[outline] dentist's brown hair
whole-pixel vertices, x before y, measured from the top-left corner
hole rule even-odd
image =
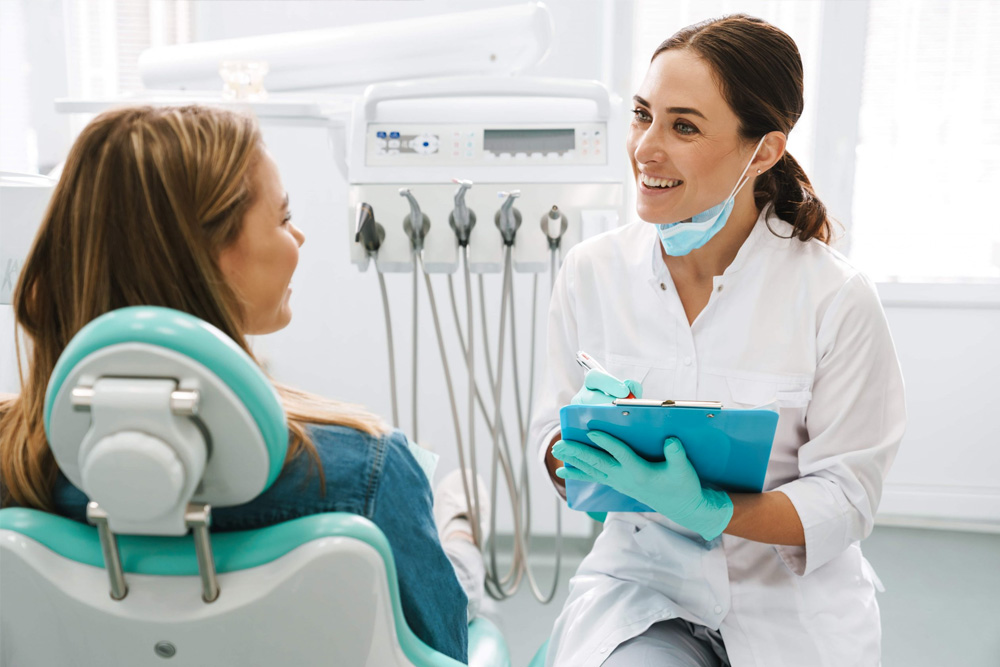
[[[651,59],[668,50],[689,49],[709,64],[728,104],[740,121],[740,133],[743,139],[754,143],[767,133],[776,130],[788,135],[803,111],[803,66],[796,44],[785,32],[761,19],[742,14],[734,14],[692,25],[682,29],[658,46]],[[771,204],[780,218],[794,226],[793,236],[803,241],[816,238],[828,244],[832,239],[832,227],[825,206],[816,195],[810,181],[797,161],[786,151],[773,167],[755,179],[755,198],[758,209]]]

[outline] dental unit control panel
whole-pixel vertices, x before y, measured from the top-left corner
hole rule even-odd
[[[369,130],[366,164],[373,166],[408,166],[441,165],[467,166],[486,165],[499,161],[509,164],[524,165],[548,164],[555,165],[606,165],[605,124],[586,124],[575,127],[556,126],[552,127],[540,126],[494,129],[479,126],[461,125],[412,125],[406,126],[373,124]]]
[[[459,265],[459,236],[451,223],[457,210],[471,211],[480,223],[466,230],[470,267],[476,273],[500,272],[505,244],[512,244],[513,268],[524,273],[548,271],[551,235],[559,233],[563,252],[582,239],[584,226],[597,231],[614,227],[621,217],[625,163],[607,147],[624,145],[622,111],[599,82],[519,77],[456,77],[372,85],[355,105],[348,154],[349,210],[352,261],[364,270],[372,258],[380,272],[409,272],[414,265],[412,240],[404,230],[404,219],[417,207],[430,223],[421,241],[423,264],[427,272],[452,273]],[[376,253],[365,249],[357,232],[358,206],[367,204],[384,231],[384,239]],[[516,218],[524,222],[515,229],[500,223]],[[559,221],[557,232],[548,229],[548,220]]]

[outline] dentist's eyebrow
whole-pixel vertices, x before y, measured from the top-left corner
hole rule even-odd
[[[289,196],[287,192],[286,192],[283,200],[282,209],[283,211],[287,211],[289,207]]]
[[[670,107],[665,110],[669,113],[679,115],[692,115],[700,117],[703,119],[707,120],[707,117],[698,110],[694,108],[686,107]],[[633,100],[636,104],[650,108],[652,107],[648,102],[639,96],[633,96]]]

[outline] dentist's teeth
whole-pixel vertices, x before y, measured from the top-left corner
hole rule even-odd
[[[672,188],[682,183],[682,180],[664,179],[654,178],[642,173],[641,177],[642,183],[648,187],[659,188]]]

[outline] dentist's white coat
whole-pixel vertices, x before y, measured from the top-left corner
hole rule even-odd
[[[895,351],[874,285],[839,253],[820,242],[777,238],[791,236],[792,226],[763,212],[732,264],[715,280],[711,299],[691,327],[660,253],[655,226],[639,221],[586,241],[568,252],[550,307],[546,374],[530,434],[542,454],[558,428],[558,412],[582,385],[583,372],[574,361],[576,350],[587,350],[615,376],[642,381],[645,398],[721,400],[728,407],[755,407],[775,400],[781,412],[764,489],[785,492],[803,521],[806,547],[773,546],[726,535],[708,543],[658,514],[614,513],[570,584],[570,595],[553,631],[546,664],[573,667],[599,666],[619,644],[642,633],[656,621],[677,617],[720,630],[733,667],[857,667],[879,664],[881,631],[875,592],[879,584],[858,543],[871,532],[884,481],[906,426],[902,383]]]

